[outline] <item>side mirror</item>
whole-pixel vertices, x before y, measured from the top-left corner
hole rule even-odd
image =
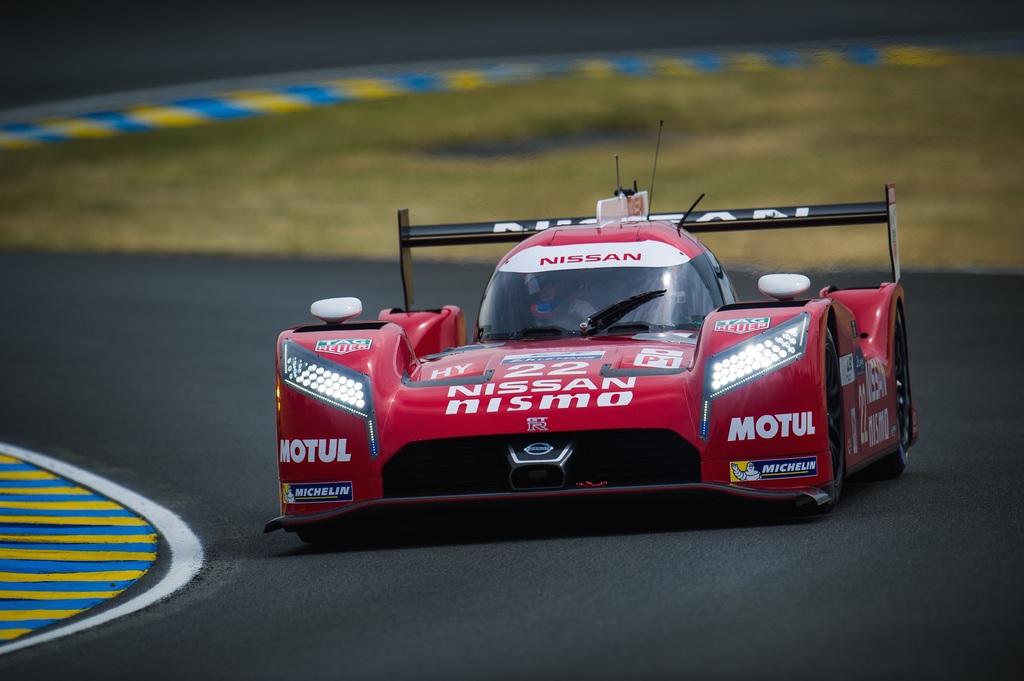
[[[800,274],[792,274],[776,273],[762,276],[758,282],[758,290],[763,294],[781,300],[789,300],[808,290],[810,286],[809,278]]]
[[[362,304],[360,299],[353,297],[343,297],[318,300],[311,305],[310,310],[312,315],[326,323],[341,323],[362,313]]]

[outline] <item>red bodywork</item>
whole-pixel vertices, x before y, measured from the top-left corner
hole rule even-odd
[[[378,320],[299,326],[280,333],[278,344],[278,462],[282,512],[266,529],[302,530],[327,524],[356,509],[382,505],[441,503],[457,501],[695,490],[829,507],[836,475],[830,454],[825,362],[826,335],[833,337],[842,376],[842,450],[847,475],[885,456],[905,455],[897,425],[897,388],[892,359],[897,314],[904,315],[904,293],[898,282],[875,287],[821,292],[818,298],[725,304],[706,317],[699,330],[466,344],[464,315],[453,305],[432,311],[382,310]],[[804,349],[801,358],[710,400],[706,373],[713,358],[789,322],[803,325]],[[551,228],[530,236],[505,257],[537,244],[586,244],[658,240],[693,258],[707,250],[696,237],[667,220]],[[339,366],[370,394],[361,413],[352,413],[292,387],[286,379],[293,368],[315,366],[318,358],[329,375]],[[489,465],[499,467],[504,487],[458,487],[459,464],[442,464],[440,451],[472,466],[475,447],[487,450]],[[572,471],[569,462],[588,446],[606,457],[643,456],[657,449],[649,466],[617,479],[613,464],[588,464]],[[917,439],[917,414],[909,404],[912,433],[903,438],[904,448]],[[524,461],[552,443],[556,451],[543,453],[536,466]],[[555,458],[563,441],[571,451],[561,464]],[[674,469],[673,450],[691,462]],[[667,463],[674,471],[661,479],[656,469]],[[388,466],[402,452],[403,461]]]

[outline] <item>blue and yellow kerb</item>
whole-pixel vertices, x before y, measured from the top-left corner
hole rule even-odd
[[[152,566],[157,554],[156,532],[146,521],[122,506],[49,472],[5,455],[0,455],[0,645],[36,630],[87,610],[118,594],[135,582]]]
[[[649,77],[690,77],[711,73],[819,68],[894,66],[941,66],[966,58],[986,58],[1024,54],[1024,37],[1005,38],[925,44],[857,45],[717,51],[673,51],[612,56],[538,58],[490,64],[476,68],[425,68],[419,71],[375,77],[353,77],[261,90],[251,90],[138,105],[118,110],[98,111],[70,117],[44,119],[0,126],[0,149],[28,148],[76,139],[109,137],[125,133],[199,125],[206,123],[303,110],[319,106],[429,92],[462,91],[562,77],[604,78],[616,76]]]

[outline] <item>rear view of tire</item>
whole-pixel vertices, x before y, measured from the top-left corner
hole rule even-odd
[[[882,477],[893,479],[900,477],[906,467],[912,431],[911,392],[905,325],[902,310],[897,309],[894,331],[892,365],[895,381],[896,403],[896,422],[899,439],[897,450],[878,462],[877,469]]]

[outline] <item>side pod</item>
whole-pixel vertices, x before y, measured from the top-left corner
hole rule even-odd
[[[416,357],[422,357],[466,344],[467,333],[464,313],[459,307],[449,305],[437,310],[415,311],[407,312],[397,308],[386,309],[381,311],[378,318],[381,321],[391,322],[400,326],[406,331]]]

